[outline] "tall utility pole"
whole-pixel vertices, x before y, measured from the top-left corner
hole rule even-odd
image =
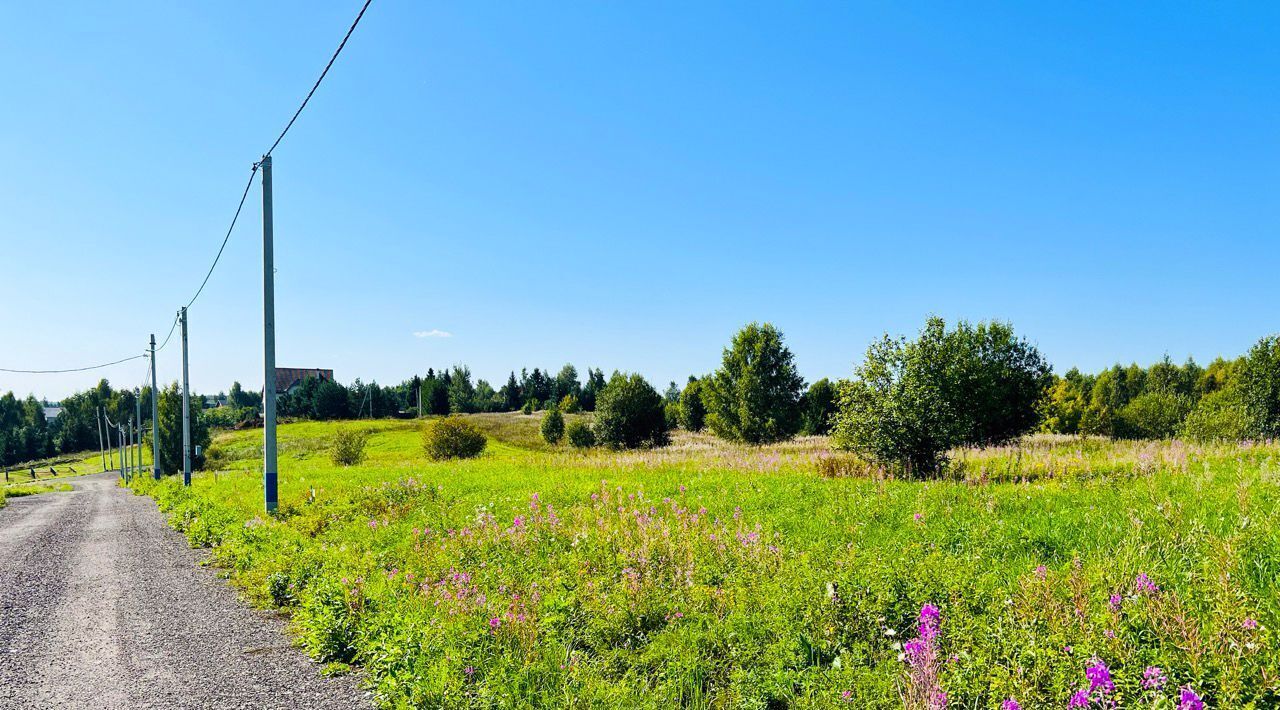
[[[141,474],[143,462],[142,445],[142,416],[141,393],[140,388],[135,388],[136,415],[137,415],[135,428],[137,457],[135,464],[135,472]]]
[[[182,360],[182,373],[183,391],[182,395],[183,421],[183,486],[190,486],[192,472],[190,414],[189,372],[188,361],[188,334],[187,309],[184,305],[179,311],[179,316],[181,332]]]
[[[95,410],[98,438],[99,440],[101,460],[104,472],[109,469],[107,467],[106,450],[103,441],[103,432],[101,407],[97,407]]]
[[[125,434],[124,439],[125,451],[125,476],[126,484],[130,480],[136,463],[133,443],[134,425],[131,417],[125,423]]]
[[[151,333],[150,340],[151,390],[152,442],[152,463],[154,480],[160,480],[161,472],[158,457],[158,448],[159,444],[158,433],[158,399],[156,373],[155,342],[155,336]]]
[[[270,155],[264,155],[260,165],[262,172],[263,259],[264,344],[264,370],[263,407],[264,423],[263,478],[265,510],[273,514],[278,508],[278,485],[276,421],[275,339],[274,283],[273,225],[272,194],[272,163]]]

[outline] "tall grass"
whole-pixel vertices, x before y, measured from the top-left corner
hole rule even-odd
[[[262,514],[255,433],[220,435],[225,470],[197,477],[191,489],[135,478],[137,491],[152,494],[194,544],[212,546],[214,558],[253,602],[286,610],[303,645],[320,660],[362,664],[380,702],[388,707],[902,707],[905,700],[945,693],[951,707],[995,707],[1012,698],[1025,707],[1061,707],[1088,683],[1085,667],[1104,662],[1115,687],[1102,700],[1128,707],[1175,700],[1178,686],[1189,685],[1217,707],[1275,707],[1280,697],[1280,649],[1272,629],[1280,622],[1280,512],[1275,443],[1199,446],[1039,438],[1001,449],[957,452],[953,479],[920,483],[875,477],[850,465],[847,475],[821,475],[831,454],[817,437],[761,449],[728,445],[703,435],[678,434],[671,448],[641,452],[577,451],[525,445],[524,426],[536,432],[536,417],[480,418],[493,439],[480,459],[432,463],[422,455],[415,422],[375,423],[363,465],[336,468],[316,442],[342,425],[306,423],[282,427],[281,515]],[[926,603],[939,610],[925,665],[912,645]],[[1142,687],[1149,668],[1160,668],[1164,686]]]

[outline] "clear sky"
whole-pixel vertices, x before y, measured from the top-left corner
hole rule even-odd
[[[430,3],[376,0],[340,60],[275,157],[278,365],[334,368],[337,378],[394,383],[429,367],[464,363],[497,386],[514,367],[575,365],[640,371],[657,384],[712,370],[734,329],[754,319],[782,328],[806,378],[847,376],[875,336],[917,331],[926,316],[1009,320],[1041,348],[1057,369],[1237,354],[1277,327],[1277,239],[1280,229],[1280,9],[1277,3],[773,3]],[[250,168],[286,122],[359,8],[351,2],[15,3],[6,5],[0,53],[0,368],[71,367],[136,354],[193,294],[216,251]],[[262,384],[260,193],[255,185],[242,220],[204,294],[191,309],[191,380],[198,392]],[[61,376],[0,375],[0,389],[55,398],[106,378],[135,385],[146,365],[137,361],[104,371]],[[172,344],[158,359],[163,381],[179,376],[178,348]]]

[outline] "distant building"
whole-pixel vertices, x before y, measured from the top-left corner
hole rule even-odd
[[[52,423],[62,411],[62,407],[59,405],[48,405],[43,407],[43,412],[46,422]]]
[[[287,394],[301,383],[305,378],[315,378],[321,381],[334,381],[333,369],[305,368],[275,368],[275,381],[277,395]]]

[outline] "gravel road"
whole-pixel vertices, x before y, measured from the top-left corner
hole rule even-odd
[[[152,501],[116,487],[114,472],[71,479],[75,491],[11,499],[0,513],[0,708],[365,708],[373,705],[354,677],[324,678],[306,655],[291,647],[281,621],[246,608],[212,571],[197,566],[203,554],[190,548],[183,537],[168,527]]]

